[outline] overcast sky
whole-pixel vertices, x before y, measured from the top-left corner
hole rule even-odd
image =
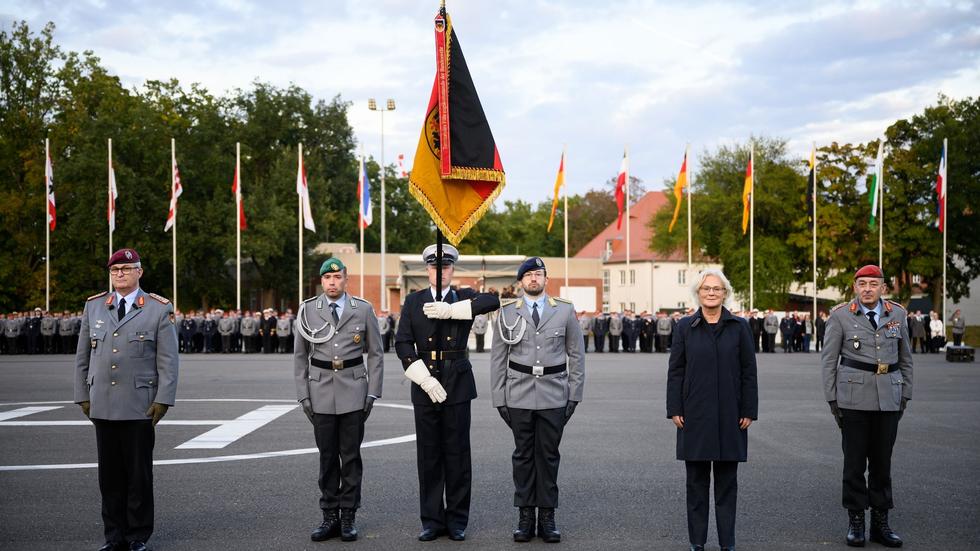
[[[940,92],[959,99],[980,93],[980,9],[974,1],[853,2],[823,1],[704,2],[509,0],[449,0],[448,8],[508,175],[504,199],[546,200],[550,196],[563,145],[568,145],[567,180],[571,194],[598,187],[618,171],[624,146],[629,146],[632,174],[643,179],[649,189],[658,189],[678,171],[687,142],[693,155],[757,135],[787,138],[792,152],[806,158],[811,143],[860,142],[880,136],[888,125],[934,104]],[[261,80],[283,87],[295,82],[318,98],[341,97],[352,104],[348,117],[366,154],[380,157],[380,115],[367,109],[367,98],[395,99],[398,109],[385,116],[385,156],[390,164],[401,152],[410,166],[436,69],[432,23],[438,0],[337,0],[270,2],[239,0],[184,1],[4,0],[0,5],[0,22],[6,31],[14,19],[24,19],[37,31],[49,20],[57,24],[56,41],[67,50],[91,50],[130,87],[151,79],[178,78],[185,86],[197,81],[216,94]]]

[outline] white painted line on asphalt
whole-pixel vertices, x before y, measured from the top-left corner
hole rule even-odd
[[[293,456],[318,453],[318,448],[307,448],[248,454],[195,458],[162,460],[154,461],[154,466],[223,462]],[[98,463],[81,463],[75,464],[23,465],[0,466],[0,472],[39,470],[55,470],[96,468]],[[402,436],[374,441],[364,442],[360,448],[368,448],[416,441],[416,434]]]
[[[0,412],[0,422],[37,413],[59,409],[63,406],[35,406],[33,407],[23,407],[18,409],[2,412]]]
[[[248,398],[202,398],[200,399],[177,399],[176,402],[252,402],[275,403],[298,403],[293,399],[270,399]],[[25,406],[47,404],[75,404],[71,401],[34,401],[32,402],[0,402],[0,406],[15,406],[20,405]],[[412,405],[383,402],[379,400],[375,402],[375,406],[402,409],[413,409]]]
[[[175,449],[222,449],[237,440],[260,428],[298,407],[298,403],[290,405],[269,405],[261,407],[215,428],[176,447]]]
[[[4,421],[0,422],[0,427],[4,427],[8,426],[15,427],[66,426],[89,426],[93,423],[88,420],[72,420],[68,421],[54,420],[52,421]],[[210,426],[221,425],[233,422],[232,420],[160,420],[159,425],[184,426]]]

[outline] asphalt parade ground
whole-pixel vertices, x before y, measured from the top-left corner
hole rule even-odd
[[[472,355],[480,396],[472,405],[473,493],[467,542],[417,542],[419,524],[414,428],[407,381],[394,354],[386,355],[384,393],[368,422],[365,435],[363,499],[357,518],[359,541],[311,543],[308,532],[318,524],[317,456],[311,427],[295,400],[291,355],[184,355],[181,359],[178,401],[155,431],[155,531],[148,546],[158,551],[221,549],[493,549],[542,548],[541,540],[519,545],[510,538],[517,519],[510,468],[513,438],[489,401],[489,353]],[[627,549],[687,549],[683,464],[675,459],[675,428],[664,416],[666,354],[588,354],[585,398],[564,432],[559,482],[562,500],[556,516],[566,550]],[[103,543],[94,430],[72,401],[73,356],[0,357],[0,550],[96,549]],[[840,505],[842,455],[838,430],[823,399],[818,354],[759,354],[760,419],[749,428],[749,461],[739,467],[737,541],[739,550],[845,549],[846,514]],[[980,364],[947,364],[940,355],[915,355],[914,398],[901,422],[893,462],[894,500],[892,527],[905,539],[905,549],[967,548],[980,542]],[[714,521],[710,521],[708,548],[718,549]]]

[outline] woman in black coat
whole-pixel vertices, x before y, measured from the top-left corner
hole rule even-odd
[[[737,493],[737,464],[747,460],[747,427],[757,418],[758,400],[755,354],[751,330],[746,320],[734,316],[722,305],[732,294],[731,284],[719,269],[702,271],[690,289],[700,307],[693,315],[683,318],[674,330],[668,369],[666,409],[677,428],[677,459],[686,462],[688,531],[692,551],[703,551],[707,535],[710,476],[714,472],[715,506],[719,543],[722,550],[735,550],[735,520]]]

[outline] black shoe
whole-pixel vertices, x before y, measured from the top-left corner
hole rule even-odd
[[[99,548],[99,551],[122,551],[128,549],[128,545],[124,542],[107,542]]]
[[[448,532],[444,529],[424,528],[418,535],[418,540],[425,542],[432,541],[444,535]]]
[[[519,520],[517,529],[513,533],[513,538],[515,542],[528,542],[535,537],[535,530],[536,516],[534,507],[519,507]]]
[[[313,530],[310,537],[312,541],[323,541],[341,535],[341,527],[337,509],[328,509],[323,511],[323,522],[317,528]]]
[[[720,547],[720,551],[735,551],[735,549],[736,549],[734,545],[730,546],[722,546]]]
[[[693,545],[693,543],[690,547],[690,551],[705,551],[705,549],[704,545]]]
[[[878,509],[872,508],[870,535],[870,540],[891,548],[897,548],[902,546],[903,542],[901,538],[889,527],[888,518],[888,509]]]
[[[347,542],[356,540],[358,535],[355,525],[355,509],[351,508],[345,508],[340,510],[340,524],[341,540]]]
[[[453,541],[464,541],[466,537],[465,534],[465,530],[461,529],[454,529],[449,531],[449,539]]]
[[[542,540],[547,543],[557,543],[561,541],[561,536],[556,526],[554,508],[539,508],[538,513],[537,531]]]
[[[846,538],[846,542],[848,546],[857,547],[865,547],[865,511],[863,510],[848,510],[849,526]]]
[[[147,548],[144,542],[137,540],[130,542],[129,547],[129,551],[147,551]]]

